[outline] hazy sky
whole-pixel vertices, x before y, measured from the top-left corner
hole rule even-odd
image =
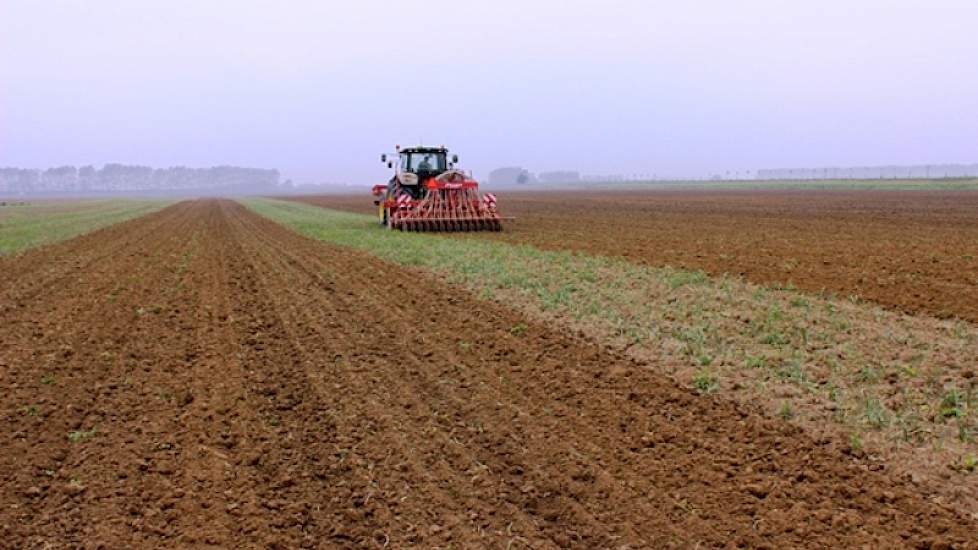
[[[330,1],[82,1],[0,0],[0,166],[46,167],[50,165],[116,162],[161,166],[229,164],[276,168],[295,180],[371,183],[388,175],[377,156],[397,143],[446,144],[462,157],[462,164],[480,174],[500,165],[522,164],[534,171],[563,168],[592,173],[706,174],[715,171],[791,166],[978,162],[978,1],[903,1],[899,0],[535,1],[432,2]]]

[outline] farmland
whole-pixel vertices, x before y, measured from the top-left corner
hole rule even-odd
[[[167,203],[163,201],[117,199],[111,200],[59,201],[41,201],[37,202],[5,201],[0,206],[0,256],[15,254],[28,248],[56,242],[146,214],[164,207]]]
[[[756,283],[868,300],[897,311],[978,321],[978,193],[971,191],[923,191],[859,190],[671,190],[588,193],[509,193],[503,204],[506,214],[519,218],[504,234],[479,236],[555,250],[571,250],[622,257],[632,262],[738,276]],[[301,199],[313,204],[369,214],[372,206],[361,197],[327,196]]]
[[[140,216],[163,207],[166,203],[162,201],[134,200],[87,200],[83,201],[42,201],[36,202],[14,201],[0,201],[0,256],[13,254],[28,248],[59,241],[106,226]]]
[[[0,534],[15,547],[55,545],[277,547],[507,547],[876,546],[966,546],[973,543],[975,500],[972,387],[978,338],[972,318],[939,302],[887,302],[839,272],[817,270],[832,249],[824,220],[845,220],[853,198],[809,210],[776,205],[781,196],[731,194],[731,201],[771,239],[765,258],[791,251],[795,267],[774,280],[773,258],[755,272],[735,269],[761,249],[729,237],[722,245],[710,239],[736,216],[702,196],[648,198],[616,219],[610,205],[637,201],[599,194],[558,201],[547,195],[527,195],[506,204],[521,219],[506,234],[451,238],[380,231],[369,216],[268,199],[188,201],[78,237],[0,259],[0,369],[7,392],[1,410],[7,429],[0,433]],[[927,195],[927,204],[945,204],[939,221],[894,198],[864,223],[903,231],[916,220],[925,244],[960,237],[934,252],[942,271],[922,270],[913,287],[946,291],[930,281],[969,254],[968,209],[976,200],[962,191],[960,196]],[[699,215],[704,237],[679,235]],[[326,197],[316,203],[348,208],[354,203]],[[804,238],[819,254],[798,254]],[[719,250],[731,250],[729,264],[719,263]]]
[[[903,315],[848,297],[817,296],[794,289],[753,284],[738,277],[712,277],[701,271],[649,266],[609,257],[511,244],[491,233],[473,239],[447,238],[369,230],[376,222],[368,216],[267,201],[249,204],[259,212],[312,237],[358,248],[395,262],[433,270],[486,298],[502,300],[545,322],[560,325],[616,347],[685,385],[709,393],[718,392],[744,403],[759,405],[768,412],[837,441],[884,458],[891,468],[928,486],[944,498],[978,509],[978,482],[962,470],[975,460],[975,416],[972,409],[975,359],[978,355],[978,331],[967,321]],[[590,219],[579,214],[578,224]]]

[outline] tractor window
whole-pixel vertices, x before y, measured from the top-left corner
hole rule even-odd
[[[446,158],[445,154],[432,152],[420,153],[402,153],[401,158],[402,169],[407,171],[414,172],[422,171],[427,172],[443,172],[446,168]]]

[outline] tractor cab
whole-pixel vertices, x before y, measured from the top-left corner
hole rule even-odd
[[[432,177],[436,177],[448,170],[447,150],[443,148],[419,148],[402,149],[399,154],[399,173],[407,172],[415,174],[422,182]]]
[[[392,186],[396,179],[401,186],[412,198],[419,199],[425,196],[427,192],[424,185],[429,179],[438,177],[448,171],[448,150],[443,147],[411,147],[404,149],[400,149],[397,153],[397,169],[391,181]]]
[[[413,198],[419,199],[426,195],[425,183],[432,178],[438,177],[451,169],[457,160],[456,155],[449,161],[447,148],[442,147],[412,147],[402,149],[398,147],[395,173],[388,186],[392,188],[396,183]],[[386,161],[386,154],[381,159]]]

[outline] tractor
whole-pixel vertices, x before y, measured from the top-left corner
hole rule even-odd
[[[448,150],[444,147],[415,147],[403,148],[396,146],[396,153],[390,159],[387,154],[381,154],[381,161],[395,172],[387,184],[380,184],[373,187],[374,203],[378,208],[378,217],[383,226],[391,230],[414,231],[501,231],[503,218],[498,214],[495,195],[489,193],[479,196],[477,182],[467,173],[455,167],[458,162],[457,155],[448,156]]]

